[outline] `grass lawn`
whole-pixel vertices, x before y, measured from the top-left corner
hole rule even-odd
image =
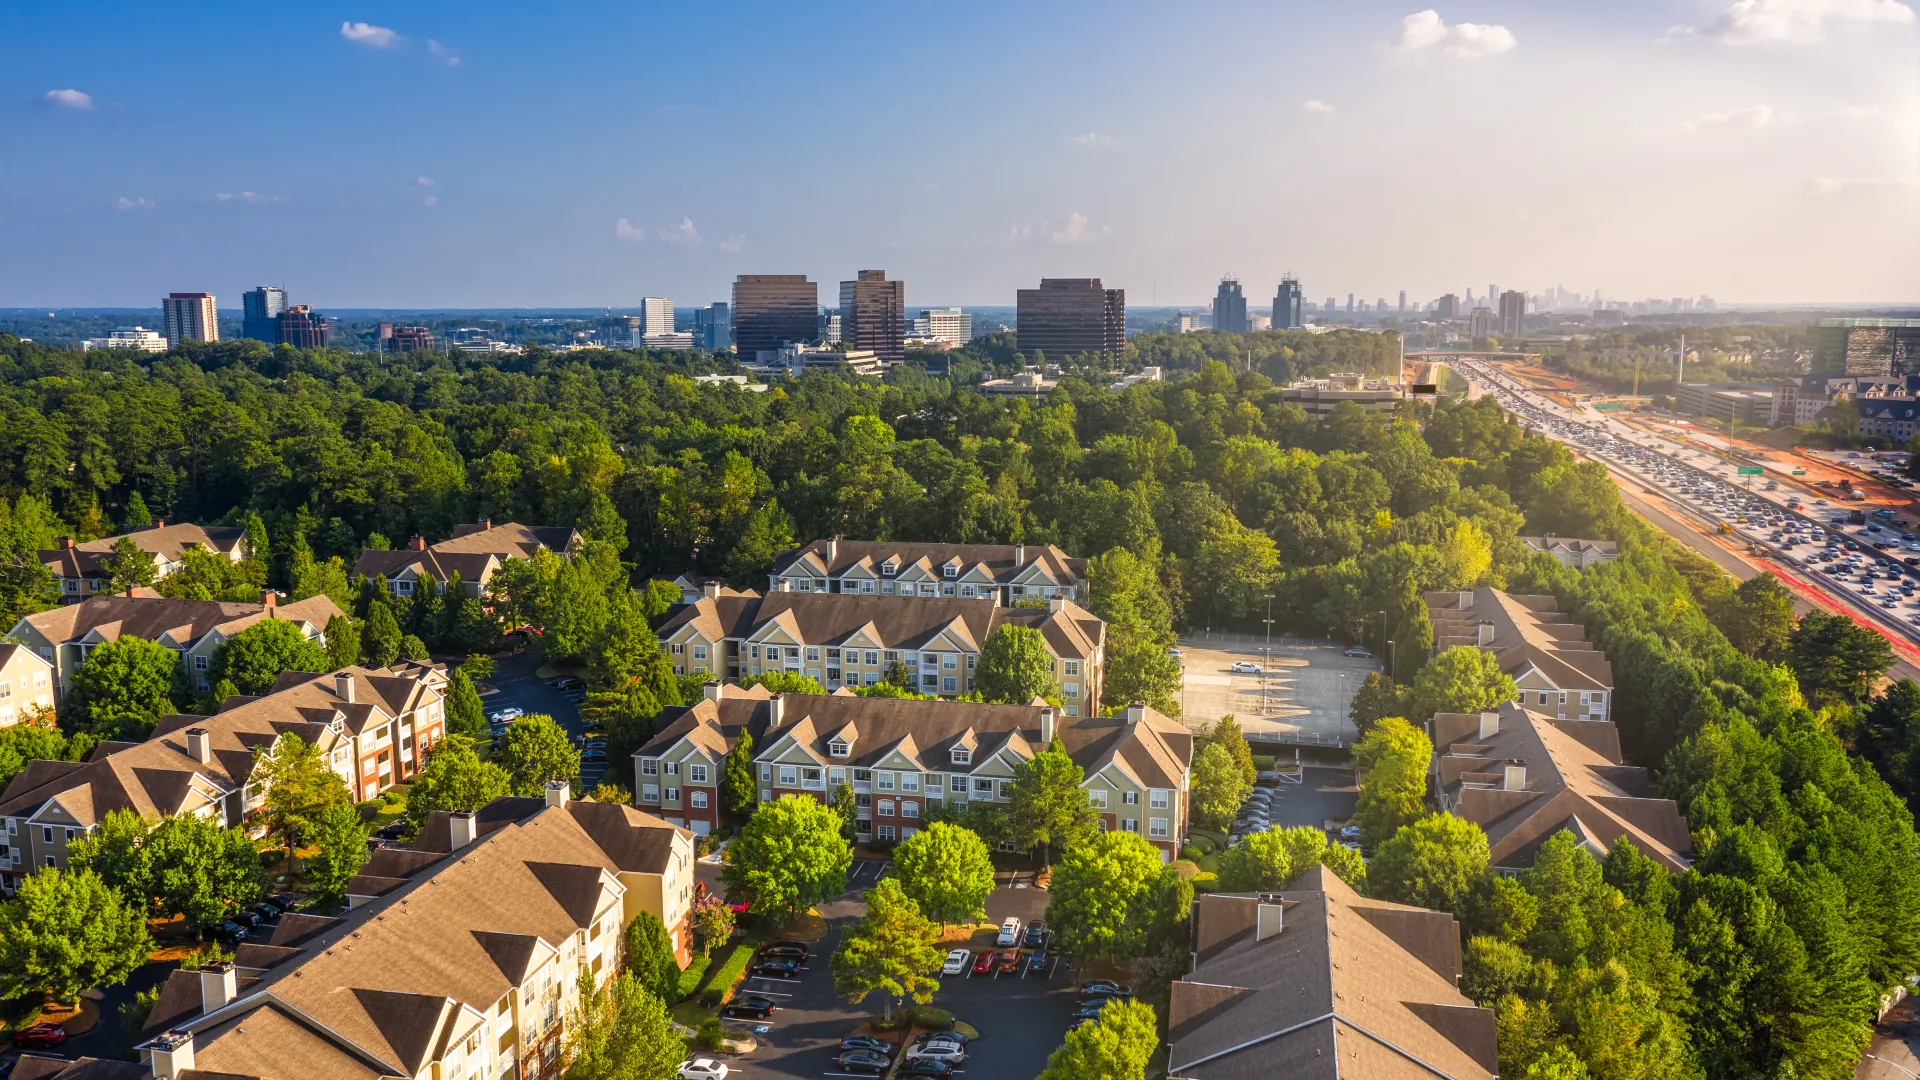
[[[394,792],[398,797],[396,801],[390,803],[381,798],[359,804],[359,809],[363,819],[372,830],[377,830],[405,816],[406,810],[405,792],[403,788],[395,788]]]
[[[723,999],[730,997],[733,989],[741,980],[758,947],[769,935],[756,926],[714,953],[710,959],[704,960],[698,957],[683,971],[679,988],[685,997],[683,1004],[701,1005],[709,990],[719,989]]]

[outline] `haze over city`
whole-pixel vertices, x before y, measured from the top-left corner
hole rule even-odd
[[[1220,275],[1235,272],[1261,300],[1290,269],[1312,296],[1433,297],[1489,282],[1628,298],[1709,295],[1730,303],[1896,303],[1920,298],[1920,87],[1914,7],[1898,0],[1770,0],[1544,5],[1483,0],[1422,10],[1410,3],[1223,5],[1183,12],[1144,5],[987,5],[877,17],[864,7],[576,5],[538,13],[507,4],[378,4],[262,10],[238,4],[10,6],[0,16],[11,62],[0,78],[0,111],[16,166],[0,178],[0,305],[148,306],[169,290],[205,289],[228,298],[261,281],[283,283],[316,306],[385,308],[634,305],[643,294],[716,301],[738,273],[793,272],[832,282],[873,265],[911,283],[908,304],[1005,304],[1040,275],[1099,275],[1138,305],[1204,305]]]

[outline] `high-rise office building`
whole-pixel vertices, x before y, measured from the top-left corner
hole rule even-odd
[[[243,294],[243,337],[271,344],[276,342],[276,320],[279,313],[287,308],[287,295],[282,288],[262,285]]]
[[[1356,307],[1355,294],[1349,291],[1346,302],[1346,310],[1349,312],[1354,312]]]
[[[1244,333],[1249,330],[1245,298],[1240,285],[1233,276],[1221,278],[1213,305],[1213,329],[1222,331]]]
[[[1292,273],[1284,274],[1279,285],[1273,307],[1272,324],[1275,329],[1290,330],[1302,329],[1304,325],[1304,293],[1298,280]]]
[[[759,352],[776,352],[782,345],[814,341],[820,333],[818,285],[802,275],[752,274],[738,276],[732,290],[733,336],[737,354],[745,360],[755,360]]]
[[[596,343],[610,349],[628,350],[643,348],[643,320],[640,316],[609,315],[600,317],[595,324],[594,339]]]
[[[379,325],[377,344],[379,353],[400,354],[424,351],[434,351],[438,343],[428,326],[399,326],[384,322]]]
[[[1494,314],[1492,308],[1482,307],[1475,307],[1470,314],[1470,335],[1477,340],[1491,336],[1494,324]]]
[[[1459,297],[1455,294],[1450,293],[1444,295],[1435,302],[1435,317],[1437,321],[1452,321],[1460,318],[1461,305]]]
[[[323,316],[313,312],[308,305],[293,305],[280,312],[276,320],[276,342],[304,349],[319,349],[328,347],[330,340],[330,325]]]
[[[1887,318],[1831,318],[1821,320],[1813,330],[1814,353],[1811,374],[1833,377],[1845,376],[1904,375],[1920,373],[1920,320]]]
[[[1407,294],[1404,289],[1399,291],[1397,312],[1404,313],[1407,311]]]
[[[820,313],[817,324],[817,340],[821,345],[831,346],[840,344],[843,339],[843,325],[842,316],[836,310],[825,310]]]
[[[912,337],[946,344],[963,345],[972,339],[972,316],[957,307],[941,309],[923,309],[913,323]]]
[[[840,282],[839,300],[841,323],[840,340],[859,350],[872,350],[883,363],[896,363],[904,358],[905,320],[905,282],[887,279],[885,270],[859,270],[855,280]]]
[[[1524,334],[1524,318],[1528,299],[1524,292],[1516,290],[1509,290],[1499,294],[1499,320],[1500,334],[1518,337]]]
[[[1375,309],[1376,313],[1385,313],[1387,310],[1387,301],[1383,298],[1378,298],[1375,303]]]
[[[1335,297],[1330,296],[1326,298],[1322,311],[1327,314],[1331,314],[1337,312],[1337,301]]]
[[[1118,358],[1124,348],[1125,305],[1124,290],[1104,288],[1100,278],[1043,278],[1038,288],[1017,290],[1017,340],[1019,348],[1030,357],[1040,352],[1056,359],[1095,352]]]
[[[196,341],[211,342],[219,340],[214,296],[210,293],[176,293],[168,295],[163,301],[164,330],[169,349],[178,348],[183,341]]]
[[[643,336],[651,336],[675,333],[673,304],[669,298],[647,297],[643,300],[641,319],[642,323],[641,329]]]
[[[725,303],[717,303],[695,311],[695,336],[697,348],[718,352],[727,350],[732,344],[732,323],[729,304]]]

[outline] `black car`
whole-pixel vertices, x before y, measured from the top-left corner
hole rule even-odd
[[[922,1046],[937,1038],[943,1041],[956,1043],[964,1048],[968,1045],[969,1040],[967,1036],[957,1031],[950,1030],[937,1032],[924,1032],[915,1037],[915,1046]]]
[[[1111,1002],[1118,999],[1107,997],[1097,997],[1084,1000],[1073,1016],[1077,1019],[1090,1019],[1097,1018],[1104,1007]]]
[[[843,1071],[849,1072],[884,1073],[891,1063],[891,1058],[884,1054],[865,1050],[850,1050],[841,1053],[833,1059],[836,1066]]]
[[[298,894],[287,892],[273,894],[269,899],[284,912],[290,912],[295,910],[300,906],[302,899]]]
[[[390,823],[377,831],[376,835],[389,840],[397,840],[405,833],[408,823],[402,819]]]
[[[731,1018],[764,1019],[770,1016],[779,1007],[771,1000],[763,997],[749,996],[736,999],[722,1009],[722,1016]]]
[[[1079,992],[1083,998],[1112,997],[1131,999],[1135,996],[1131,987],[1107,981],[1094,981],[1081,986]]]
[[[202,928],[202,936],[206,939],[224,944],[235,945],[246,938],[248,929],[230,920],[208,925]]]
[[[281,914],[281,909],[271,903],[264,902],[253,905],[249,910],[264,922],[270,922],[278,919]]]
[[[757,962],[753,967],[753,974],[758,977],[790,979],[798,977],[800,964],[795,960],[770,959]]]
[[[951,1062],[927,1058],[908,1060],[895,1075],[900,1077],[919,1078],[945,1078],[951,1076],[955,1068]]]
[[[863,1050],[886,1054],[890,1056],[894,1045],[870,1035],[853,1034],[845,1037],[841,1040],[840,1047],[841,1051]]]
[[[780,939],[766,943],[760,950],[761,954],[772,954],[777,950],[797,954],[798,958],[804,960],[810,956],[810,948],[807,943],[792,939]]]
[[[1035,919],[1027,925],[1024,936],[1024,947],[1031,949],[1040,949],[1046,944],[1046,931],[1043,920]]]
[[[230,916],[230,920],[249,929],[256,927],[263,921],[259,915],[251,911],[239,911]]]
[[[809,957],[808,951],[804,947],[785,945],[771,945],[762,948],[757,955],[760,960],[788,960],[803,964]]]

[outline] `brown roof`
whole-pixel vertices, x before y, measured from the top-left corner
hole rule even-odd
[[[1689,866],[1690,841],[1687,823],[1673,800],[1652,798],[1647,770],[1621,764],[1617,727],[1610,721],[1558,720],[1508,703],[1483,727],[1481,714],[1439,713],[1432,719],[1439,789],[1450,811],[1477,824],[1487,833],[1494,866],[1515,868],[1530,865],[1541,841],[1565,827],[1602,856],[1624,835],[1652,859],[1676,873]]]
[[[190,523],[158,524],[136,527],[126,534],[38,552],[38,558],[49,571],[60,577],[107,577],[104,562],[120,538],[130,538],[142,550],[165,558],[170,562],[179,562],[185,550],[196,547],[225,554],[230,553],[245,540],[245,528],[224,526],[204,527]]]
[[[1554,685],[1566,690],[1611,690],[1614,682],[1609,661],[1586,638],[1585,628],[1560,611],[1553,596],[1513,595],[1487,586],[1476,590],[1428,592],[1425,597],[1437,652],[1458,646],[1476,646],[1496,655],[1502,671],[1516,676],[1530,666],[1538,668]],[[1479,626],[1491,626],[1491,642],[1482,642]]]
[[[484,582],[490,564],[518,558],[530,558],[543,548],[566,554],[579,534],[570,527],[541,527],[507,523],[496,526],[482,523],[456,526],[454,537],[417,551],[408,548],[392,551],[362,550],[353,573],[370,577],[390,577],[412,567],[419,576],[445,581],[457,572],[465,583]]]
[[[187,647],[217,628],[228,638],[265,617],[304,622],[323,629],[329,618],[343,613],[324,595],[277,605],[271,609],[258,602],[207,601],[163,598],[144,589],[135,595],[103,595],[28,616],[21,620],[43,637],[56,644],[78,640],[97,630],[106,641],[125,635],[156,641],[169,637],[179,647]]]
[[[1037,562],[1043,564],[1055,580],[1063,584],[1077,583],[1085,574],[1085,560],[1068,557],[1057,545],[1009,545],[924,543],[835,539],[817,540],[803,547],[784,552],[775,558],[771,574],[784,575],[799,562],[827,576],[838,576],[850,569],[864,564],[877,575],[885,563],[892,559],[900,570],[923,561],[934,569],[955,561],[960,568],[957,577],[964,577],[972,570],[979,567],[1001,583],[1010,583],[1020,571]]]
[[[745,638],[771,622],[780,622],[791,634],[808,643],[835,647],[864,629],[886,649],[917,649],[948,630],[978,649],[998,626],[1010,623],[1039,629],[1057,656],[1091,658],[1094,648],[1104,642],[1104,623],[1075,604],[1060,600],[1051,608],[1007,608],[988,598],[931,598],[907,600],[848,594],[775,592],[768,595],[706,597],[671,609],[658,630],[662,638],[691,623],[707,639]]]
[[[1195,970],[1172,985],[1168,1012],[1169,1076],[1197,1080],[1250,1080],[1271,1077],[1365,1077],[1371,1080],[1491,1080],[1497,1068],[1493,1013],[1474,1005],[1455,988],[1460,970],[1460,931],[1449,914],[1362,898],[1330,871],[1317,865],[1277,895],[1200,895],[1194,905]]]
[[[151,1069],[140,1064],[87,1057],[73,1059],[24,1051],[19,1056],[10,1077],[20,1080],[151,1080]]]

